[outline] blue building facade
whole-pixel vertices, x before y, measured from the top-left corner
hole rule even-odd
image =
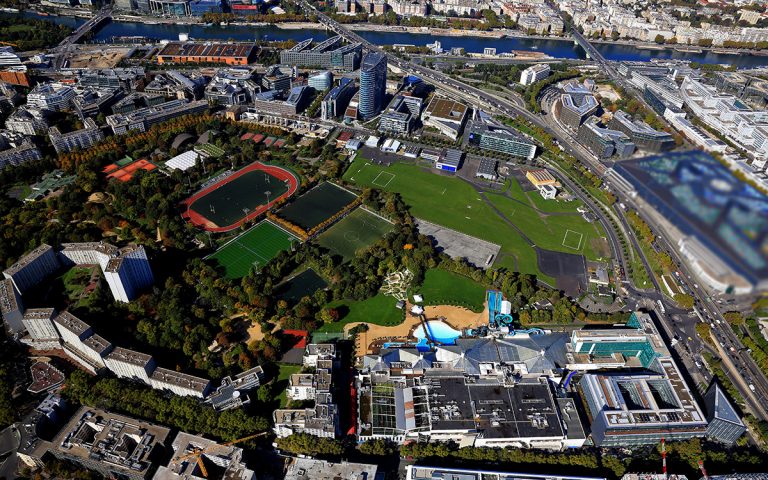
[[[387,59],[386,55],[378,52],[371,52],[365,56],[360,67],[360,74],[359,105],[358,109],[360,116],[363,120],[367,120],[375,116],[383,110],[386,91]]]

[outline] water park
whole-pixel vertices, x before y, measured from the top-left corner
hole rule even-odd
[[[386,327],[368,324],[368,330],[360,333],[357,339],[357,347],[358,355],[377,352],[387,348],[414,348],[422,352],[427,352],[438,346],[455,345],[458,338],[472,338],[495,337],[499,338],[520,337],[546,334],[545,330],[538,328],[521,329],[516,327],[511,311],[511,303],[504,300],[502,292],[495,290],[487,290],[485,300],[485,310],[481,313],[474,313],[464,308],[446,305],[440,306],[424,306],[424,298],[417,294],[412,296],[407,306],[409,314],[401,325]],[[350,324],[350,328],[356,325]]]

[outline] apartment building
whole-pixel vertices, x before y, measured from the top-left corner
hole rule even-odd
[[[116,135],[121,135],[131,131],[143,132],[148,130],[151,126],[174,118],[206,111],[208,107],[208,103],[202,100],[189,102],[185,100],[177,99],[162,103],[154,106],[141,108],[125,114],[114,114],[107,117],[107,123]]]
[[[3,271],[4,278],[11,279],[19,292],[23,294],[31,287],[37,284],[59,269],[60,265],[54,249],[50,245],[42,244],[25,255],[10,267]]]
[[[550,64],[543,63],[541,64],[537,64],[527,68],[521,73],[520,83],[523,85],[530,85],[539,81],[549,76],[551,72]]]
[[[0,151],[0,170],[7,167],[21,165],[25,163],[42,159],[42,155],[39,149],[35,145],[30,142],[25,142],[19,146]]]
[[[13,335],[24,331],[25,327],[22,320],[23,319],[24,307],[21,295],[16,288],[12,280],[7,278],[0,280],[0,315],[1,315],[8,333]]]
[[[32,108],[57,112],[68,110],[71,106],[76,93],[72,87],[61,83],[41,83],[34,87],[27,96],[27,106]]]
[[[49,129],[49,137],[58,155],[70,152],[74,150],[85,150],[104,140],[105,137],[102,131],[97,125],[94,120],[87,117],[84,121],[84,128],[68,133],[62,134],[56,126]]]

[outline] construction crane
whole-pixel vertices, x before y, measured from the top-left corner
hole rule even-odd
[[[270,432],[266,431],[257,434],[241,438],[228,442],[220,444],[215,444],[205,448],[199,449],[196,448],[194,452],[179,457],[174,461],[177,463],[181,463],[187,460],[194,460],[199,467],[204,478],[208,478],[208,472],[202,460],[202,455],[210,453],[222,448],[227,447],[242,442],[266,435]]]
[[[703,480],[709,480],[709,477],[704,466],[703,460],[699,459],[698,461],[698,465],[702,475]]]
[[[2,41],[0,41],[0,45],[10,46],[17,47],[18,49],[18,45],[14,43]]]

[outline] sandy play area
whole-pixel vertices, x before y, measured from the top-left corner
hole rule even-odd
[[[418,317],[407,315],[403,323],[396,326],[382,326],[368,323],[369,330],[358,335],[356,343],[356,350],[358,355],[362,355],[372,353],[371,345],[378,339],[385,339],[397,341],[414,340],[409,336],[411,332],[420,322]],[[428,320],[434,320],[444,316],[446,322],[452,327],[459,330],[487,325],[488,313],[487,308],[481,313],[475,313],[462,307],[442,305],[444,306],[425,306],[425,315]],[[356,322],[346,325],[344,330],[345,336],[350,329],[363,322]],[[410,309],[410,305],[407,305],[406,309]]]

